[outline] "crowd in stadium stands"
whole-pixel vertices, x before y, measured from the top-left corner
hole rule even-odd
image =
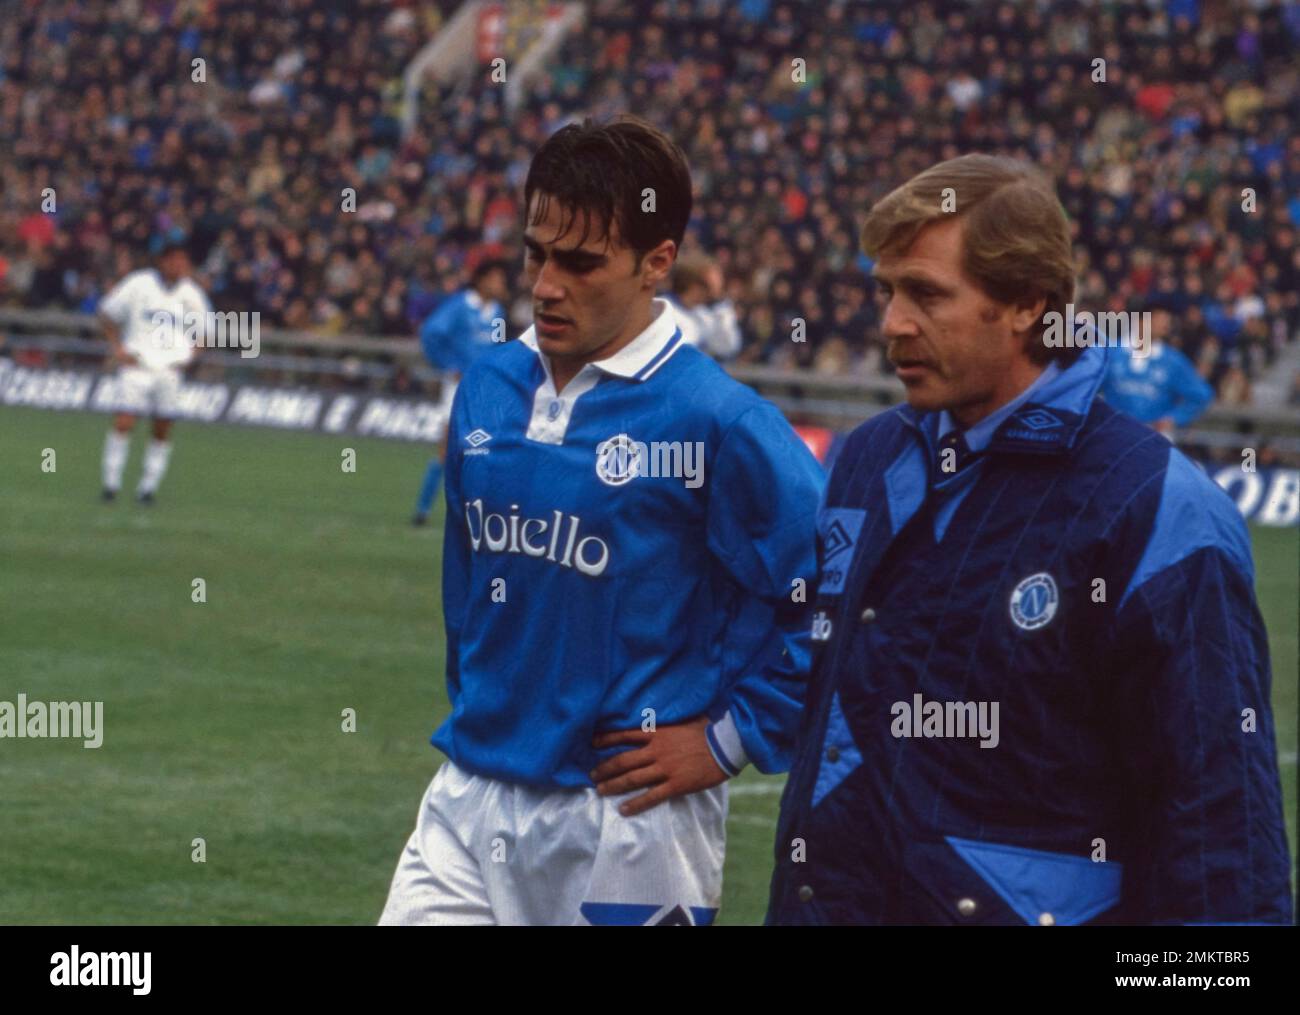
[[[857,376],[885,370],[858,226],[871,202],[930,163],[971,150],[1027,156],[1052,174],[1077,234],[1080,309],[1173,311],[1170,343],[1183,348],[1225,403],[1249,402],[1251,380],[1300,329],[1300,122],[1300,4],[1211,1],[1006,3],[930,2],[781,3],[768,0],[594,0],[584,30],[569,37],[514,117],[488,76],[425,89],[417,131],[401,137],[401,71],[458,5],[357,0],[290,0],[274,5],[213,0],[145,0],[88,4],[23,2],[0,23],[0,303],[92,310],[103,292],[175,225],[185,228],[217,309],[261,311],[265,326],[409,336],[439,298],[458,287],[477,258],[518,252],[521,189],[531,156],[545,136],[575,117],[633,111],[668,129],[688,153],[698,193],[687,245],[715,256],[740,316],[744,360]],[[516,327],[531,321],[525,292],[510,310]],[[206,60],[206,82],[190,79],[195,57]],[[45,187],[58,199],[54,215],[40,210]],[[806,342],[791,341],[795,317],[804,319]],[[356,190],[355,212],[343,210],[347,187]]]

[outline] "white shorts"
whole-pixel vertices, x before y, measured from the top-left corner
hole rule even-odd
[[[459,385],[459,380],[457,376],[450,373],[445,373],[441,381],[441,385],[439,406],[440,410],[445,411],[449,417],[453,404],[455,395]]]
[[[642,792],[602,798],[594,789],[554,790],[534,788],[470,774],[448,761],[436,773],[422,801],[416,826],[399,861],[380,925],[706,925],[714,921],[721,899],[727,805],[727,784],[673,799],[629,818],[618,814],[618,804]]]
[[[172,367],[150,368],[142,366],[124,366],[118,372],[121,411],[137,415],[146,415],[161,418],[173,418],[176,413],[181,384],[181,370]]]
[[[438,439],[441,443],[446,441],[449,430],[450,418],[455,396],[459,383],[457,376],[449,372],[442,375],[440,397],[438,407],[439,418],[438,429]]]

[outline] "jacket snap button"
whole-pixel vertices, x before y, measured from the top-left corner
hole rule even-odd
[[[862,611],[860,618],[863,623],[872,623],[876,618],[876,611],[872,608],[868,607]]]
[[[827,759],[831,762],[839,761],[840,753],[836,746],[833,745],[827,748],[826,755]]]
[[[970,917],[977,911],[977,903],[972,898],[962,898],[957,903],[957,909],[960,914],[965,917]]]
[[[1055,922],[1053,915],[1047,911],[1039,915],[1038,922],[1040,926],[1053,926]]]
[[[807,885],[799,887],[798,896],[801,902],[809,902],[813,897],[813,889]]]

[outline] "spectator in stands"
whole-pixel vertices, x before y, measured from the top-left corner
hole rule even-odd
[[[0,88],[0,254],[10,265],[0,299],[76,308],[140,262],[146,241],[174,220],[191,219],[204,282],[219,308],[261,310],[265,325],[409,333],[463,273],[469,251],[486,242],[517,245],[516,197],[531,150],[575,115],[627,110],[659,122],[684,141],[698,190],[690,241],[719,255],[744,342],[740,359],[808,366],[832,337],[858,334],[838,324],[834,278],[853,262],[854,215],[921,168],[960,151],[1004,152],[1030,158],[1056,179],[1080,250],[1080,304],[1096,310],[1113,294],[1130,310],[1150,299],[1185,317],[1188,356],[1228,355],[1250,318],[1262,317],[1268,352],[1300,331],[1300,137],[1289,129],[1293,84],[1287,61],[1300,43],[1300,19],[1283,3],[1260,3],[1245,23],[1228,4],[1082,6],[1072,2],[912,4],[909,0],[812,5],[766,0],[735,4],[592,1],[584,30],[565,41],[518,111],[507,111],[499,85],[426,84],[415,131],[402,138],[396,101],[406,65],[458,5],[452,0],[395,9],[386,4],[305,0],[276,11],[161,5],[140,16],[132,5],[21,4],[1,26],[6,57]],[[198,85],[183,74],[196,54],[208,58],[208,80]],[[809,324],[806,344],[790,343],[790,322],[798,316]],[[58,212],[40,212],[43,190],[57,182]],[[1090,80],[1096,56],[1106,59],[1106,84]],[[343,211],[344,187],[355,190],[355,211]],[[1239,364],[1247,376],[1260,367],[1254,354]],[[805,59],[802,77],[792,73],[792,54]]]

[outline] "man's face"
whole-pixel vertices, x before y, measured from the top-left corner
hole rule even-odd
[[[506,272],[501,269],[494,269],[484,274],[480,279],[478,285],[481,294],[488,300],[498,302],[504,302],[509,296],[508,278]]]
[[[188,274],[190,269],[188,254],[182,249],[173,249],[166,252],[159,260],[159,271],[165,281],[171,285]]]
[[[963,222],[955,218],[924,227],[907,250],[900,254],[882,255],[874,270],[883,309],[882,332],[888,343],[888,355],[906,389],[907,400],[916,410],[927,412],[948,409],[962,425],[967,427],[1017,395],[1042,370],[1027,357],[1025,332],[1041,318],[1044,302],[1041,298],[1032,305],[1002,304],[988,297],[961,269]]]
[[[675,245],[668,239],[644,257],[638,268],[632,249],[621,242],[616,223],[612,222],[609,236],[599,235],[599,226],[593,223],[585,242],[579,245],[584,229],[586,212],[578,212],[566,233],[560,234],[565,215],[558,201],[549,200],[545,218],[532,225],[537,196],[529,209],[524,239],[526,250],[525,274],[532,291],[535,332],[540,350],[553,359],[587,362],[601,358],[606,347],[616,352],[619,342],[630,340],[645,327],[644,318],[657,284],[665,277],[675,256]]]
[[[676,295],[679,301],[686,309],[692,309],[707,302],[709,294],[706,285],[702,282],[688,285]]]

